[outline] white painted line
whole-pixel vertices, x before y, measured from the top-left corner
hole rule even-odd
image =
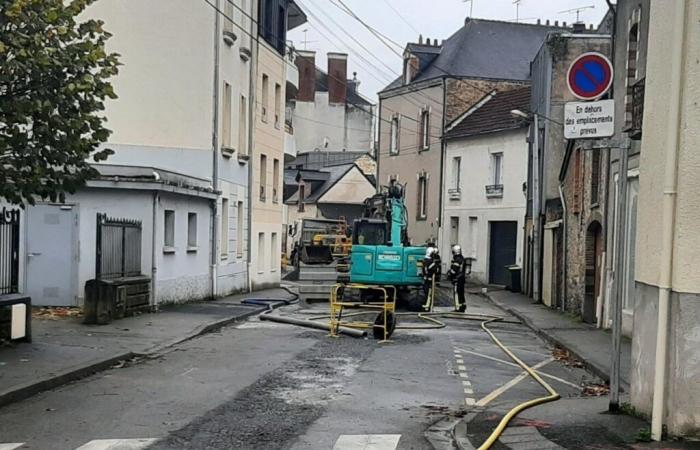
[[[514,367],[520,368],[520,366],[514,363],[487,355],[482,354],[475,352],[464,350],[464,352],[472,355],[477,356],[507,365]],[[536,370],[539,375],[546,377],[579,390],[582,390],[582,387],[576,384],[555,376],[547,373]]]
[[[466,394],[473,395],[474,393],[474,391],[470,388],[464,388],[464,393]]]
[[[472,398],[465,398],[465,402],[467,406],[473,406],[478,403]]]
[[[465,364],[463,359],[461,358],[457,358],[456,361],[457,365],[458,364],[464,365]]]
[[[468,380],[462,380],[463,385],[467,387],[470,386],[471,386],[471,382]]]
[[[461,372],[459,373],[460,377],[464,378],[468,378],[468,376],[465,372]]]
[[[13,450],[18,448],[24,445],[24,443],[6,443],[4,444],[0,444],[0,450]]]
[[[467,370],[465,365],[458,365],[458,370],[462,371],[466,371]]]
[[[384,435],[341,435],[336,442],[332,450],[394,450],[397,448],[401,435],[394,435],[386,434]]]
[[[485,397],[479,400],[477,403],[478,406],[485,406],[492,401],[508,390],[530,376],[527,372],[523,372],[517,376],[507,383],[496,389],[489,394]],[[550,359],[543,361],[532,367],[533,371],[553,361],[555,359],[550,357]]]
[[[157,441],[157,439],[107,439],[103,440],[93,440],[78,448],[75,450],[140,450],[145,449]]]

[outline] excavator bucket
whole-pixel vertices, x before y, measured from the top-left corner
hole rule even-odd
[[[326,245],[306,245],[302,248],[301,257],[301,261],[307,264],[328,264],[333,262],[333,257],[331,247]]]

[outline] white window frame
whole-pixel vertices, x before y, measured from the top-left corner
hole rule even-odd
[[[430,149],[430,126],[431,110],[428,106],[421,109],[419,126],[421,127],[420,136],[421,136],[420,149],[425,151]]]
[[[503,152],[492,152],[491,155],[491,180],[493,185],[503,185],[503,162],[504,156]]]
[[[390,136],[389,149],[390,155],[399,155],[399,151],[400,127],[400,115],[396,115],[391,118]]]
[[[243,258],[244,254],[244,202],[239,200],[237,203],[237,227],[236,231],[237,235],[237,258],[239,259]]]
[[[198,218],[197,213],[193,212],[189,212],[187,218],[188,216],[187,231],[187,252],[196,252],[198,248],[198,238],[197,234]]]
[[[175,210],[169,209],[165,209],[163,215],[163,222],[164,226],[163,231],[163,253],[175,253],[175,221],[176,219],[175,214]]]
[[[461,164],[462,156],[456,156],[451,160],[453,161],[452,166],[452,179],[453,189],[456,189],[458,192],[461,191]]]
[[[229,199],[224,197],[221,203],[221,222],[220,245],[220,255],[222,260],[227,259],[229,252],[229,219],[230,215],[229,204]]]

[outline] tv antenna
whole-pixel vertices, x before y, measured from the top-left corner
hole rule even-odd
[[[519,10],[520,4],[522,0],[513,0],[512,4],[516,5],[516,17],[515,21],[516,23],[519,22],[520,18],[519,17]]]
[[[300,42],[304,45],[304,50],[307,50],[307,44],[316,42],[318,41],[309,41],[307,37],[308,32],[309,30],[307,29],[302,30],[302,31],[304,34],[304,40]]]
[[[473,17],[473,11],[474,1],[476,0],[462,0],[463,3],[470,3],[469,17]]]
[[[574,8],[558,12],[560,13],[558,14],[567,14],[576,13],[576,22],[579,23],[580,21],[580,15],[582,11],[589,9],[595,9],[595,5],[586,5],[588,6],[577,7],[579,8]]]

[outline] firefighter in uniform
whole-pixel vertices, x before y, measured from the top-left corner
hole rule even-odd
[[[441,268],[441,260],[437,247],[429,246],[426,250],[422,268],[423,285],[423,289],[426,296],[426,302],[422,307],[427,311],[431,311],[433,307],[435,293],[434,288],[440,274]]]
[[[462,312],[466,311],[465,287],[467,272],[467,260],[462,254],[462,248],[458,245],[454,245],[452,248],[452,255],[453,255],[449,270],[447,274],[448,279],[453,283],[453,295],[455,303],[455,311]]]

